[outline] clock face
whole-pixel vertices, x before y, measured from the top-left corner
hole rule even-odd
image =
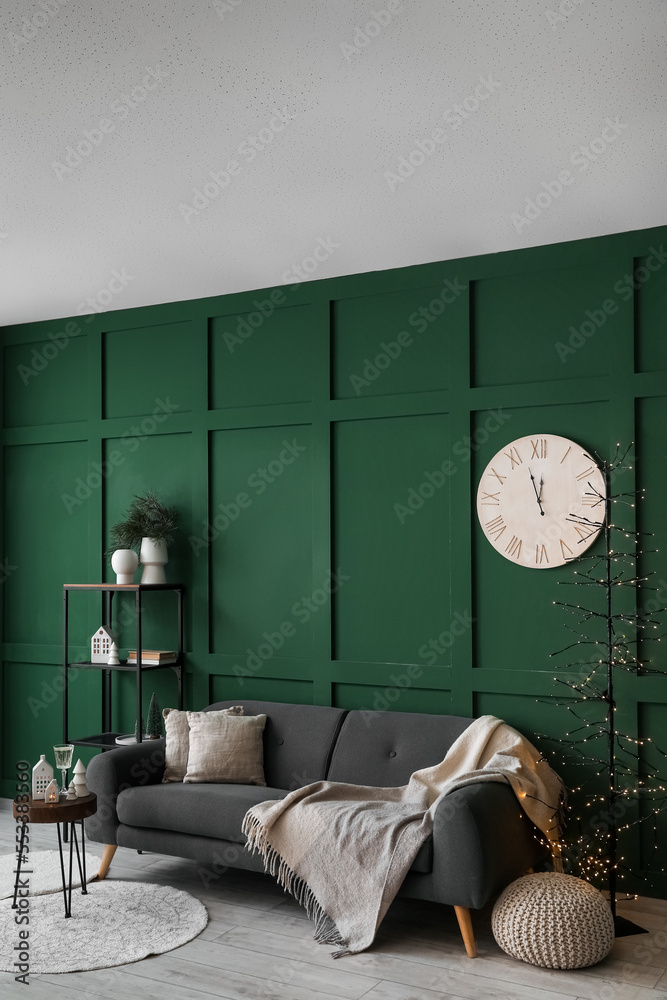
[[[570,440],[556,435],[538,434],[520,438],[504,446],[489,463],[480,480],[477,496],[477,512],[482,529],[492,546],[507,559],[525,567],[543,569],[559,566],[580,555],[592,545],[600,531],[605,515],[605,487],[603,475],[593,460],[581,446]]]

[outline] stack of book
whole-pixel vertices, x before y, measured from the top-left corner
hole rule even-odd
[[[177,662],[178,655],[175,651],[142,649],[141,654],[141,661],[142,665],[169,665]],[[137,664],[137,650],[129,650],[127,664]]]

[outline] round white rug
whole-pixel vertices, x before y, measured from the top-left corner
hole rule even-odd
[[[23,877],[29,880],[29,891],[31,896],[60,891],[62,896],[62,882],[59,851],[48,851],[32,852],[27,855],[28,863],[21,866],[29,871]],[[0,856],[0,899],[13,897],[16,865],[16,853]],[[87,883],[95,878],[100,867],[100,859],[86,851],[85,858]],[[72,887],[80,887],[81,883],[75,852],[73,854]],[[69,865],[69,844],[63,845],[66,881],[68,879]]]
[[[87,895],[72,892],[72,918],[65,919],[62,892],[30,899],[28,951],[29,974],[47,974],[94,970],[135,962],[151,955],[167,952],[184,944],[198,935],[207,925],[208,915],[204,905],[188,893],[171,887],[135,881],[106,880],[90,883]],[[23,962],[22,955],[13,949],[20,941],[10,901],[0,903],[0,971],[16,973],[17,954]]]

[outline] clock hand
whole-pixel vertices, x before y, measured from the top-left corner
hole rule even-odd
[[[539,491],[538,501],[540,501],[541,503],[541,498],[543,486],[543,478],[541,475],[540,482],[540,493]]]
[[[541,516],[544,516],[544,511],[543,511],[540,498],[541,494],[541,489],[540,491],[540,495],[538,495],[537,489],[534,478],[530,469],[529,470],[530,477],[536,497],[538,505],[540,509]],[[542,482],[540,485],[542,486]]]

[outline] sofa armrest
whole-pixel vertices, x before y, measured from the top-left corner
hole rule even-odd
[[[433,836],[433,890],[437,902],[477,909],[483,907],[494,895],[539,862],[547,852],[540,842],[542,836],[524,812],[510,786],[504,783],[489,781],[464,786],[445,796],[436,811]]]
[[[86,821],[86,835],[91,840],[111,845],[116,843],[116,831],[119,824],[116,809],[117,795],[126,788],[160,783],[164,772],[165,739],[163,738],[103,752],[94,757],[88,766],[86,776],[88,788],[97,795],[97,813]]]

